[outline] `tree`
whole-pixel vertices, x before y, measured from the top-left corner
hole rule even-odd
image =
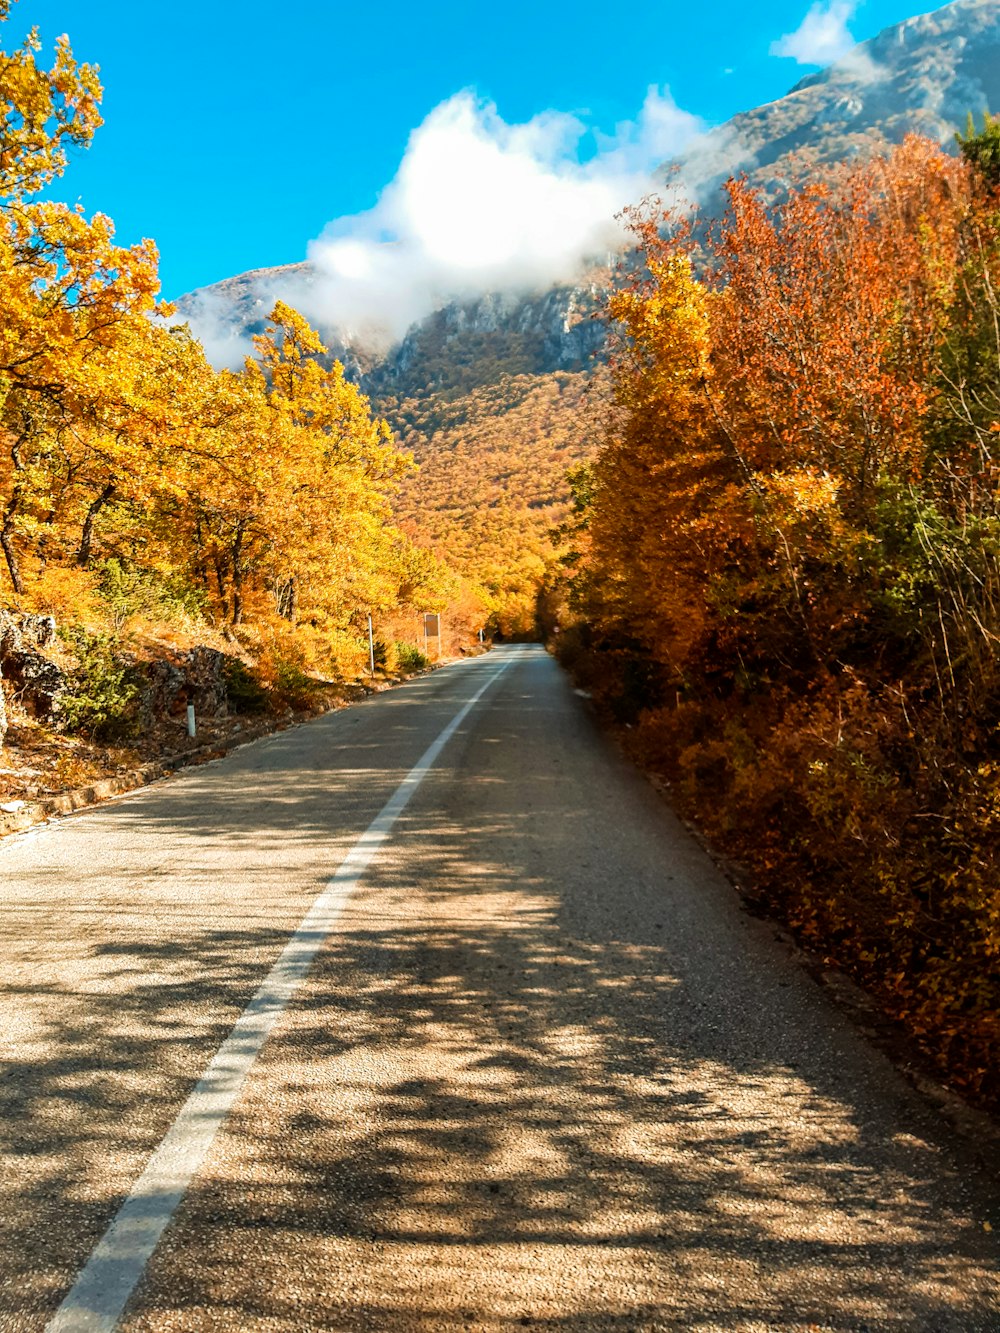
[[[111,221],[100,214],[89,222],[77,211],[57,203],[24,202],[63,171],[69,146],[86,146],[101,122],[98,110],[101,94],[96,69],[76,63],[65,36],[58,40],[53,67],[41,70],[35,58],[41,46],[34,30],[12,54],[0,51],[0,307],[4,310],[0,346],[0,542],[12,586],[18,594],[25,589],[20,560],[27,546],[48,540],[73,473],[69,437],[88,410],[108,393],[107,363],[125,330],[153,309],[158,288],[156,250],[149,241],[125,250],[115,245]],[[0,22],[9,17],[10,0],[0,0]],[[90,538],[84,532],[80,542],[85,549]]]
[[[57,40],[54,62],[49,70],[40,69],[35,58],[41,47],[36,28],[32,30],[19,47],[10,54],[0,50],[0,200],[12,201],[37,192],[63,172],[69,146],[88,146],[101,121],[99,110],[102,92],[96,67],[77,64],[65,35]],[[9,19],[12,0],[0,0],[0,23]]]
[[[100,214],[89,222],[75,211],[53,202],[0,210],[0,301],[5,317],[0,330],[0,430],[4,442],[0,459],[0,542],[14,591],[24,592],[19,554],[37,533],[37,526],[52,512],[58,475],[65,470],[64,442],[70,427],[110,393],[116,380],[110,368],[121,360],[115,349],[130,337],[155,306],[158,286],[156,249],[149,241],[126,249],[115,245],[112,223]]]
[[[963,156],[991,191],[1000,187],[1000,119],[985,111],[982,130],[977,132],[974,117],[970,111],[965,136],[957,133],[955,137]]]

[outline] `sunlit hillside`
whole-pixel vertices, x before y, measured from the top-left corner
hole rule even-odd
[[[538,588],[554,558],[549,532],[565,518],[569,501],[567,470],[593,455],[600,432],[603,382],[589,370],[538,375],[509,375],[457,398],[442,392],[425,397],[391,400],[384,405],[397,426],[403,446],[414,453],[420,470],[405,479],[395,505],[399,523],[416,544],[430,546],[443,560],[484,585],[493,600],[496,626],[506,632],[527,632],[531,627]]]

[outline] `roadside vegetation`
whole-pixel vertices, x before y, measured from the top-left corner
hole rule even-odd
[[[743,866],[765,911],[784,918],[811,949],[854,974],[941,1070],[983,1105],[1000,1106],[1000,196],[1000,125],[988,120],[981,133],[971,126],[956,157],[917,137],[883,157],[798,189],[774,210],[743,182],[731,181],[726,218],[710,228],[650,208],[631,215],[639,250],[608,303],[619,332],[612,360],[614,401],[598,460],[574,472],[575,512],[563,527],[564,578],[547,611],[562,655],[620,724],[632,753],[669,783],[674,801]]]

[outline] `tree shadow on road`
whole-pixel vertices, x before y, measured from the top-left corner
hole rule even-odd
[[[149,1330],[384,1330],[388,1333],[515,1329],[588,1330],[998,1330],[995,1244],[981,1227],[999,1192],[974,1152],[943,1143],[941,1126],[828,1004],[669,822],[642,783],[603,786],[608,754],[578,747],[579,710],[567,691],[540,707],[527,689],[516,712],[484,710],[452,743],[449,771],[434,772],[399,824],[391,852],[369,876],[255,1069],[245,1095],[155,1256],[125,1327]],[[100,815],[94,817],[95,849],[61,921],[25,879],[6,912],[5,1072],[0,1082],[0,1330],[39,1329],[333,865],[426,743],[411,712],[391,703],[395,752],[320,732],[305,766],[287,734],[116,812],[160,848],[163,873],[129,881],[129,864],[101,865]],[[223,853],[251,820],[259,831],[252,860],[228,871]],[[544,727],[549,744],[520,772],[505,766]]]
[[[789,962],[762,924],[742,916],[719,879],[706,886],[701,854],[688,845],[623,848],[589,806],[566,807],[566,773],[534,774],[528,794],[489,772],[459,796],[441,785],[406,824],[393,865],[383,867],[358,899],[279,1036],[270,1044],[212,1166],[181,1210],[169,1249],[157,1255],[130,1328],[171,1328],[431,1330],[535,1328],[557,1330],[999,1330],[996,1248],[981,1226],[998,1197],[996,1176],[974,1183],[977,1154],[945,1147],[938,1122]]]
[[[332,716],[247,747],[216,763],[5,845],[0,854],[3,900],[0,916],[0,1329],[40,1326],[83,1262],[204,1068],[346,850],[423,751],[429,726],[455,712],[438,676],[373,701],[357,714]]]

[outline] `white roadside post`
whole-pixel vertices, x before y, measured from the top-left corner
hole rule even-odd
[[[367,619],[369,643],[370,665],[370,673],[373,677],[375,673],[375,661],[373,631],[373,623],[371,614],[368,614]]]
[[[189,703],[186,710],[187,716],[187,735],[193,739],[196,735],[196,727],[195,710],[194,705]]]

